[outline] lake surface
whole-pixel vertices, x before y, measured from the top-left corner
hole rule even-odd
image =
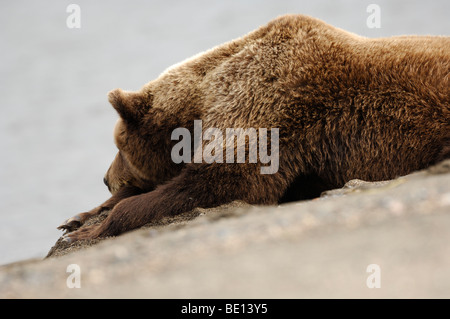
[[[373,1],[350,0],[338,1],[261,1],[251,0],[229,1],[80,1],[42,0],[38,1],[12,1],[2,3],[0,13],[0,155],[0,264],[35,257],[44,257],[61,234],[56,228],[61,222],[77,213],[89,210],[108,198],[108,192],[102,180],[116,152],[111,132],[118,116],[106,99],[107,92],[118,87],[128,90],[136,90],[157,76],[169,66],[197,53],[250,32],[274,18],[285,13],[303,13],[319,18],[333,25],[364,36],[376,37],[406,34],[450,35],[449,0],[421,1],[379,1],[381,28],[368,28],[366,21],[370,14],[365,10]],[[81,28],[69,29],[65,21],[70,14],[65,11],[70,3],[77,3],[81,9]]]

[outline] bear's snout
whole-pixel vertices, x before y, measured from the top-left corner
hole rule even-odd
[[[107,186],[109,191],[111,191],[110,186],[106,177],[104,177],[103,180],[104,184]]]

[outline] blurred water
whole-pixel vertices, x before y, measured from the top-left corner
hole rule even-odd
[[[373,37],[407,34],[421,34],[450,35],[450,1],[375,1],[381,7],[381,29],[369,29],[366,25],[367,7],[374,0],[286,1],[250,0],[228,1],[207,0],[201,1],[82,1],[42,0],[38,1],[2,1],[0,13],[0,155],[0,264],[32,257],[43,257],[60,235],[56,228],[62,221],[76,213],[93,208],[109,196],[102,179],[116,152],[112,137],[112,131],[117,115],[107,102],[106,92],[117,87],[135,91],[169,66],[203,50],[243,35],[274,18],[284,13],[300,13],[312,15],[334,25],[361,35]],[[71,2],[81,6],[81,29],[68,29],[66,8]]]

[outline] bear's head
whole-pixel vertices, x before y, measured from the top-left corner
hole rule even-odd
[[[108,93],[109,101],[120,116],[114,128],[114,141],[119,150],[104,178],[105,183],[113,195],[122,187],[136,187],[146,192],[154,189],[157,185],[162,183],[174,175],[176,171],[181,170],[170,159],[170,148],[166,147],[167,139],[167,132],[154,124],[159,120],[154,118],[157,113],[152,108],[152,95],[148,91],[128,92],[117,89]],[[170,134],[168,138],[170,142]]]

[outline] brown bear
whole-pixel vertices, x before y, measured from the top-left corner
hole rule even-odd
[[[114,131],[115,141],[119,151],[105,177],[105,182],[113,195],[107,202],[87,213],[80,214],[66,221],[60,228],[68,230],[64,240],[71,241],[116,235],[139,227],[153,220],[189,211],[197,207],[212,207],[236,200],[241,200],[251,204],[268,205],[318,196],[324,190],[340,187],[347,181],[355,178],[371,181],[391,179],[425,167],[450,157],[450,37],[436,36],[403,36],[374,39],[365,38],[331,26],[317,19],[302,15],[285,15],[238,39],[216,47],[174,66],[136,92],[127,92],[117,89],[109,93],[109,100],[120,116]],[[203,134],[210,128],[226,129],[231,128],[278,130],[276,154],[278,159],[278,170],[269,174],[261,174],[264,165],[261,160],[239,162],[173,161],[173,150],[178,141],[173,138],[174,129],[181,128],[195,136],[195,120],[201,120]],[[110,208],[109,216],[100,224],[75,230],[90,217]],[[239,141],[233,140],[235,148],[244,143],[247,156],[252,143],[261,144],[253,135]]]

